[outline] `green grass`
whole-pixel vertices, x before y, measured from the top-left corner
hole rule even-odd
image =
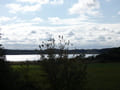
[[[91,90],[120,90],[120,63],[106,63],[102,64],[104,63],[100,64],[95,63],[93,64],[89,64],[88,67],[88,71],[87,69],[88,75],[88,88],[91,88]]]
[[[120,63],[92,63],[94,64],[89,64],[88,67],[87,71],[88,73],[88,82],[86,88],[89,88],[86,90],[120,90]],[[29,67],[17,65],[14,65],[12,66],[14,70],[16,70],[21,73],[21,80],[22,78],[24,81],[24,77],[27,73],[28,75],[28,77],[30,81],[34,83],[34,84],[44,88],[46,87],[50,87],[49,86],[46,75],[47,75],[43,70],[43,68],[39,65],[30,65]]]
[[[49,88],[50,86],[48,82],[47,76],[45,75],[47,75],[43,70],[43,68],[39,65],[28,65],[30,66],[22,65],[13,65],[12,68],[19,73],[20,77],[20,80],[23,82],[27,83],[28,82],[32,83],[35,87],[40,88]]]

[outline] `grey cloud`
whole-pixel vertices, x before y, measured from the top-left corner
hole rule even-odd
[[[51,38],[52,38],[53,35],[51,33],[47,32],[44,33],[40,35],[41,37],[39,37],[39,41],[46,41]],[[44,37],[41,36],[43,35]]]
[[[33,50],[39,47],[38,46],[37,44],[4,44],[3,46],[8,49],[33,49]]]
[[[98,1],[94,0],[93,1],[93,3],[87,3],[87,6],[90,7],[95,7],[96,6],[96,2]]]
[[[81,44],[75,46],[78,47],[82,49],[97,49],[106,48],[110,48],[112,46],[110,45],[105,45],[98,43],[91,43],[87,44],[83,44],[79,45]]]
[[[98,30],[98,28],[97,27],[93,27],[89,30]]]
[[[69,37],[74,36],[74,33],[72,31],[68,33],[68,35]]]
[[[10,39],[7,37],[4,38],[2,38],[2,40],[6,40],[5,41]]]
[[[83,40],[85,38],[81,37],[75,37],[75,40]]]
[[[104,31],[110,30],[107,28],[102,28],[103,32]]]
[[[38,33],[36,31],[32,31],[29,33],[33,34]]]
[[[119,32],[116,33],[119,34],[120,34],[120,30]]]
[[[106,40],[105,36],[100,36],[99,35],[98,40],[102,41],[106,41]]]
[[[48,39],[52,37],[53,35],[48,32],[44,33],[46,34],[46,38],[48,38]]]
[[[94,40],[85,40],[88,42],[94,42],[94,43],[98,41],[96,40],[92,39]]]
[[[112,38],[113,37],[108,37],[108,40],[111,40]]]

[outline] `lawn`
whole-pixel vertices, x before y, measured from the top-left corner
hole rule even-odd
[[[87,90],[120,90],[120,63],[95,63],[91,64],[88,64],[87,73],[88,73],[87,78],[88,76],[88,80],[87,87],[86,85]],[[23,77],[27,76],[27,79],[31,82],[32,82],[37,86],[39,86],[43,88],[46,88],[50,86],[48,83],[46,75],[47,75],[43,70],[43,68],[39,65],[31,65],[27,66],[21,65],[23,66],[18,65],[14,65],[12,66],[14,70],[16,70],[21,73],[21,79],[25,80],[26,78]]]

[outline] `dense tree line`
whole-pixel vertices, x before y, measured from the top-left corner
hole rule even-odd
[[[106,52],[101,53],[100,55],[96,56],[95,60],[99,62],[120,62],[120,47],[116,48],[112,48],[110,49]]]

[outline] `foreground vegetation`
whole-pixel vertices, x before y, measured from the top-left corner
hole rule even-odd
[[[88,76],[87,74],[88,79],[87,81],[87,85],[85,86],[87,90],[120,90],[119,82],[120,80],[120,63],[94,63],[92,64],[88,64],[88,70],[87,68]],[[19,72],[21,79],[25,80],[25,76],[26,72],[25,70],[27,69],[28,73],[27,72],[28,76],[29,77],[27,77],[30,83],[31,81],[35,86],[45,88],[49,88],[50,86],[50,85],[47,80],[49,80],[45,77],[46,75],[46,73],[45,73],[40,65],[31,65],[28,67],[27,67],[24,65],[20,66],[22,65],[12,65],[13,70],[15,70],[19,71]]]
[[[119,54],[120,52],[120,48],[114,49],[107,52],[99,55],[96,57],[84,58],[84,54],[80,54],[80,55],[74,58],[69,59],[68,56],[68,49],[70,44],[70,40],[66,42],[63,38],[63,36],[59,36],[59,43],[57,47],[59,47],[58,57],[56,59],[55,52],[55,48],[57,44],[55,44],[55,40],[51,39],[46,42],[42,42],[41,46],[40,44],[39,46],[40,50],[38,51],[43,51],[45,48],[48,54],[48,57],[46,58],[43,53],[40,53],[41,59],[43,61],[32,62],[14,63],[8,63],[5,59],[5,53],[3,48],[1,44],[0,47],[0,89],[5,90],[120,90],[119,82],[120,80],[119,75],[120,77],[120,70],[119,72],[120,66],[119,60],[120,58]],[[117,62],[119,63],[114,63]]]
[[[83,63],[83,59],[79,57],[78,58],[68,59],[68,48],[70,44],[70,41],[65,41],[63,38],[63,36],[59,36],[59,42],[58,46],[60,51],[59,50],[58,58],[56,58],[55,53],[55,48],[57,44],[55,42],[54,38],[49,39],[47,42],[43,42],[41,43],[43,44],[39,45],[40,51],[43,51],[43,49],[46,49],[48,54],[48,57],[46,58],[43,53],[40,53],[41,59],[43,61],[40,61],[36,64],[40,67],[33,66],[28,62],[22,63],[22,64],[15,67],[15,69],[12,69],[10,66],[11,62],[10,64],[3,58],[0,59],[0,66],[2,66],[0,72],[1,73],[0,76],[1,80],[0,82],[0,86],[2,90],[6,90],[6,86],[7,88],[7,90],[9,89],[14,90],[82,90],[85,88],[86,80],[86,65],[87,64]],[[5,51],[1,46],[0,54],[2,57],[6,55],[2,51],[1,53],[2,49],[5,53]],[[8,82],[13,82],[13,84],[11,83]]]

